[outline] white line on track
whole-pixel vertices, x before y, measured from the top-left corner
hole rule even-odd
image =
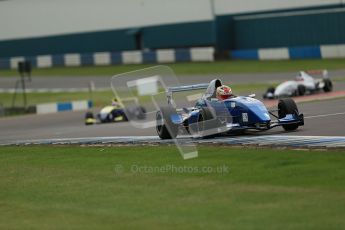
[[[333,116],[345,115],[345,112],[338,112],[340,113],[327,114],[317,115],[304,117],[305,119],[316,118],[326,117]]]
[[[340,147],[345,148],[345,137],[319,136],[297,136],[275,135],[269,135],[265,136],[242,137],[230,138],[224,137],[212,139],[192,139],[192,142],[197,143],[221,143],[231,145],[237,144],[238,145],[245,145],[276,146],[288,146],[313,147],[311,146],[320,147]],[[171,140],[161,140],[156,136],[127,136],[121,137],[115,136],[113,137],[100,137],[78,138],[73,138],[41,139],[35,140],[13,141],[6,143],[0,143],[0,146],[9,145],[34,145],[39,144],[43,145],[50,144],[87,144],[105,144],[109,143],[116,144],[138,144],[167,143],[171,143]],[[179,140],[186,143],[190,143],[191,139],[189,138],[181,137]]]

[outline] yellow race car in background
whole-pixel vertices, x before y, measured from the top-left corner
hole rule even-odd
[[[110,123],[115,122],[128,121],[131,117],[135,117],[137,119],[145,119],[146,115],[146,110],[143,106],[139,106],[128,108],[124,108],[123,104],[116,99],[113,99],[112,104],[113,105],[106,106],[100,110],[100,111],[96,116],[96,118],[93,113],[94,112],[89,111],[86,113],[85,118],[85,125],[89,125],[103,123]]]

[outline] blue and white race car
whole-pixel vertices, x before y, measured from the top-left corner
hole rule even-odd
[[[287,131],[295,130],[300,126],[304,126],[304,119],[303,114],[299,113],[297,106],[293,100],[289,98],[279,100],[277,110],[268,110],[262,102],[254,98],[256,95],[242,96],[233,96],[225,100],[218,100],[216,97],[216,89],[223,84],[220,79],[216,79],[207,84],[200,84],[167,88],[167,92],[168,105],[160,107],[160,109],[156,114],[156,129],[158,136],[162,139],[173,139],[179,134],[186,133],[190,134],[194,137],[208,137],[223,134],[229,134],[250,129],[264,131],[281,125]],[[188,108],[176,108],[173,97],[173,93],[185,91],[196,90],[199,89],[207,89],[203,95],[196,103],[194,107]]]

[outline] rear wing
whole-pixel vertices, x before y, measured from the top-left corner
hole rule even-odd
[[[167,93],[173,93],[178,92],[189,91],[194,90],[207,89],[209,85],[209,83],[203,83],[201,84],[188,85],[173,87],[169,87],[167,91]]]
[[[323,77],[324,78],[329,78],[328,71],[325,69],[321,70],[308,70],[304,72],[310,75],[319,75]]]
[[[202,84],[187,85],[172,87],[168,87],[166,92],[168,103],[169,104],[174,104],[173,98],[172,95],[173,93],[182,92],[191,91],[196,90],[207,89],[209,85],[209,83],[200,83]],[[189,100],[188,97],[187,99]]]

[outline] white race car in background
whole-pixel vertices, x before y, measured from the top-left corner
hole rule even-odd
[[[333,87],[332,81],[329,78],[327,69],[320,71],[300,71],[294,80],[287,81],[280,84],[275,88],[273,87],[268,88],[266,92],[263,96],[263,98],[268,99],[282,98],[285,97],[302,96],[307,94],[311,94],[322,91],[327,92],[332,91]],[[311,76],[311,74],[315,75],[316,74],[322,75],[322,79],[317,79]]]

